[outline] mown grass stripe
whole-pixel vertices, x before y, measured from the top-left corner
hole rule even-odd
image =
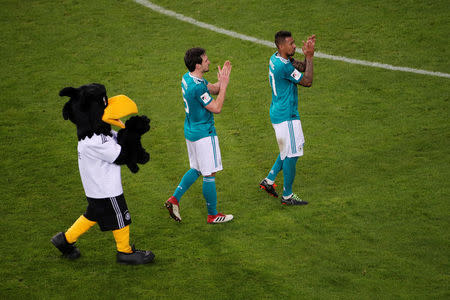
[[[275,48],[274,42],[263,40],[228,30],[206,23],[194,19],[175,12],[164,8],[146,0],[134,0],[135,2],[153,10],[157,12],[197,26],[203,28],[232,37],[273,48]],[[315,54],[316,57],[360,65],[385,69],[395,71],[399,71],[433,76],[450,78],[450,74],[445,73],[418,69],[391,65],[382,63],[366,61],[339,56],[332,55],[316,51]],[[296,52],[303,54],[302,53],[301,49],[296,49]]]

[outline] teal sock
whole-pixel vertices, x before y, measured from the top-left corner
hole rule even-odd
[[[279,154],[274,164],[267,177],[266,178],[272,181],[275,181],[276,177],[281,170],[282,170],[283,166],[283,159],[282,161],[280,156]]]
[[[185,174],[176,189],[173,195],[179,202],[184,194],[197,179],[199,177],[199,173],[198,171],[194,169],[189,169]]]
[[[283,163],[284,184],[283,185],[283,196],[288,196],[292,194],[292,187],[294,180],[296,172],[296,165],[298,158],[299,157],[294,157],[290,158],[286,158]]]
[[[217,197],[215,181],[215,177],[204,177],[203,180],[203,194],[206,201],[207,208],[208,212],[208,215],[217,215],[217,211],[216,207],[217,203]]]

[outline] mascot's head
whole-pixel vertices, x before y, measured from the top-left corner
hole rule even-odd
[[[63,119],[72,121],[77,127],[77,131],[78,141],[87,137],[91,138],[95,134],[111,135],[111,124],[123,128],[125,127],[119,119],[133,113],[137,113],[137,105],[130,99],[123,95],[116,96],[108,99],[104,85],[96,83],[92,83],[75,88],[71,87],[63,88],[59,93],[60,96],[67,96],[71,99],[63,106]]]

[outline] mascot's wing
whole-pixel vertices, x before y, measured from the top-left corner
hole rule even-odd
[[[118,95],[108,99],[108,106],[104,109],[104,113],[102,119],[106,123],[117,126],[121,128],[125,128],[124,123],[119,119],[129,115],[138,113],[137,105],[129,98],[124,95]]]
[[[79,90],[75,88],[71,87],[65,87],[67,88],[63,88],[59,93],[59,96],[67,96],[72,97],[78,94],[79,92]]]

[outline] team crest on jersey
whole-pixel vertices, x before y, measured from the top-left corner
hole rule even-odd
[[[293,77],[296,81],[300,79],[301,75],[301,73],[297,70],[295,69],[291,74],[290,76]]]
[[[210,95],[206,92],[200,96],[201,99],[205,104],[209,102],[211,98]]]

